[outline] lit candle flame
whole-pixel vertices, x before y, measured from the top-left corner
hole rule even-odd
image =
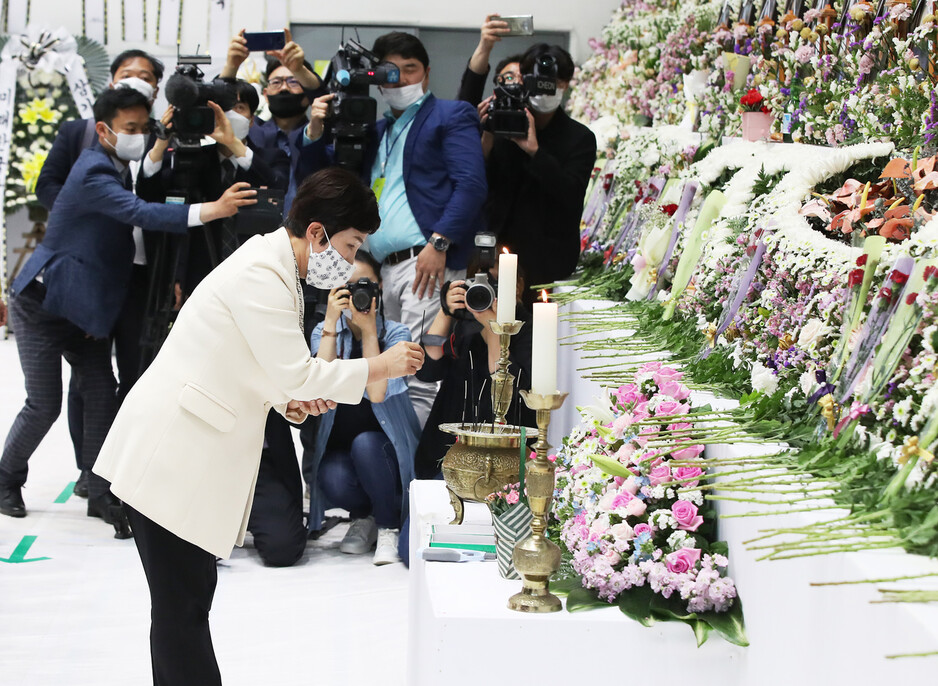
[[[541,294],[541,301],[546,303],[547,301],[548,303],[548,296],[547,291],[542,289]]]
[[[507,247],[503,247],[503,253],[506,254],[511,254]]]

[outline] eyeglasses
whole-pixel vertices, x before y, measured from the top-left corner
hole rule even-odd
[[[503,85],[508,85],[517,83],[521,83],[523,79],[522,79],[521,75],[513,72],[506,72],[496,76],[496,83]]]
[[[300,83],[296,78],[290,77],[284,78],[280,77],[276,77],[268,80],[268,87],[278,89],[285,87],[290,88],[302,87]]]

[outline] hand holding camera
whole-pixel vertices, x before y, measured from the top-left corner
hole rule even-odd
[[[327,303],[327,307],[323,323],[324,331],[328,331],[335,332],[337,322],[342,315],[342,311],[348,309],[350,305],[350,292],[346,285],[331,289],[329,295]]]
[[[201,204],[200,219],[204,223],[235,215],[241,207],[257,204],[257,191],[250,188],[250,184],[246,182],[237,182],[227,189],[218,200]]]
[[[218,143],[225,146],[235,157],[243,157],[246,153],[246,145],[234,135],[230,121],[226,116],[224,112],[219,105],[212,101],[208,101],[208,106],[213,110],[215,117],[215,128],[209,136]]]
[[[330,93],[315,99],[309,109],[309,123],[306,132],[307,137],[313,141],[317,140],[323,135],[324,127],[324,120],[329,116],[330,110],[330,102],[335,98],[335,93]]]

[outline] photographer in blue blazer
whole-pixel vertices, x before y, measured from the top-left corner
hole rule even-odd
[[[417,37],[400,31],[379,36],[372,48],[378,59],[396,64],[400,71],[399,83],[378,88],[389,109],[377,124],[365,152],[362,173],[378,198],[382,226],[368,241],[368,250],[381,264],[386,316],[407,326],[417,341],[440,309],[439,288],[446,281],[463,278],[469,258],[474,248],[473,237],[482,227],[482,210],[488,193],[479,118],[474,106],[464,102],[439,99],[428,91],[430,69],[428,52]],[[437,390],[437,384],[409,380],[410,393],[421,425],[425,422]],[[305,136],[313,140],[321,139],[330,95],[314,100]]]
[[[0,513],[14,517],[26,516],[21,489],[27,478],[28,460],[57,418],[62,402],[61,358],[65,358],[76,376],[84,404],[84,431],[82,455],[85,470],[90,471],[116,412],[115,384],[111,364],[109,336],[125,300],[135,253],[133,225],[149,230],[184,233],[188,227],[235,214],[240,206],[255,203],[253,191],[242,190],[247,184],[234,184],[218,201],[190,206],[147,203],[132,193],[128,164],[143,157],[149,123],[148,98],[130,88],[104,90],[94,105],[96,143],[81,154],[56,199],[43,240],[13,283],[10,314],[25,380],[27,400],[8,433],[0,460]],[[88,485],[88,515],[99,517],[116,526],[120,537],[130,535],[122,508],[103,478],[90,474]]]

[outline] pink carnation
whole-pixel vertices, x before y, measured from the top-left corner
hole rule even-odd
[[[512,505],[519,503],[519,495],[518,491],[513,490],[507,493],[506,498],[507,502]]]

